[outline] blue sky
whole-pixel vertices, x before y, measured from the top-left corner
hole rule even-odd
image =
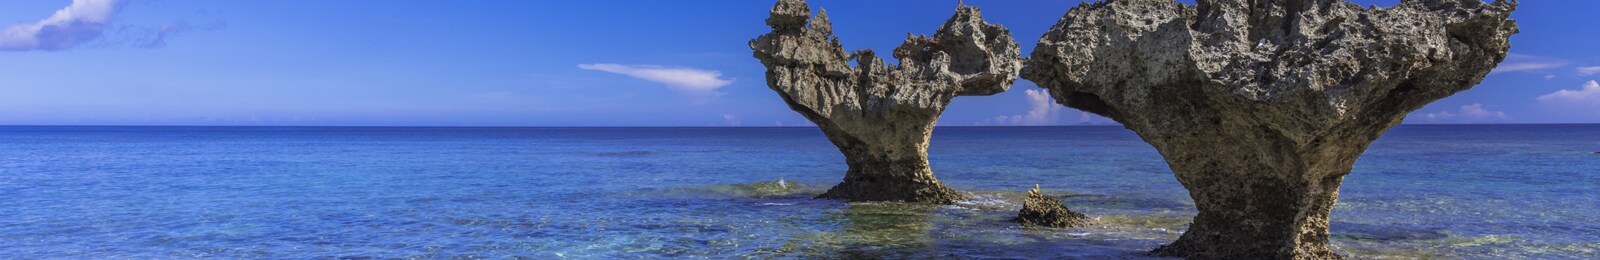
[[[4,1],[0,10],[0,125],[455,125],[488,126],[763,126],[806,124],[764,85],[763,67],[751,55],[745,41],[770,30],[762,23],[773,1],[319,1],[314,4],[301,1],[58,0],[54,1]],[[1524,1],[1515,15],[1523,30],[1512,39],[1514,55],[1479,86],[1413,113],[1407,123],[1600,123],[1600,59],[1600,1]],[[954,11],[955,1],[867,1],[813,0],[811,7],[828,9],[837,33],[848,49],[891,50],[909,33],[930,34]],[[941,120],[941,125],[1064,125],[1109,123],[1048,102],[1034,84],[1021,80],[1011,91],[994,96],[957,98]],[[1038,37],[1079,0],[1015,1],[965,1],[983,9],[986,20],[1008,26],[1028,53]],[[1361,0],[1359,4],[1389,6],[1397,0]]]

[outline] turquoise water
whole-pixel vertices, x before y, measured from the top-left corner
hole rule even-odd
[[[951,187],[974,194],[973,199],[951,206],[840,202],[810,199],[843,177],[843,157],[813,128],[305,128],[283,127],[0,127],[0,258],[309,258],[334,257],[495,258],[651,258],[670,257],[741,258],[875,257],[894,258],[1133,258],[1180,235],[1195,210],[1155,150],[1120,127],[939,128],[929,152],[936,173]],[[1376,142],[1345,182],[1332,225],[1334,250],[1358,258],[1600,258],[1600,161],[1600,125],[1475,125],[1467,126],[1400,126]],[[1096,221],[1084,229],[1029,228],[1010,224],[1024,191],[1036,184]]]

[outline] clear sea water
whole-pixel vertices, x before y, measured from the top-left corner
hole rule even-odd
[[[838,181],[844,172],[843,157],[813,128],[396,128],[204,127],[33,127],[0,127],[0,259],[335,258],[1071,258],[1133,258],[1180,235],[1195,209],[1155,150],[1120,127],[939,128],[929,153],[939,179],[975,196],[954,206],[837,202],[810,198]],[[1406,125],[1394,129],[1375,143],[1347,178],[1332,219],[1335,251],[1355,258],[1600,259],[1600,129],[1600,125]],[[1022,192],[1036,184],[1097,223],[1081,230],[1022,227],[1007,221],[1018,209]]]

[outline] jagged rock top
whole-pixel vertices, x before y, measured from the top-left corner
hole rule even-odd
[[[1013,221],[1028,225],[1032,225],[1059,228],[1081,227],[1089,225],[1089,221],[1086,215],[1073,211],[1066,207],[1057,200],[1044,195],[1037,184],[1034,189],[1030,190],[1018,215]]]
[[[1485,3],[1478,0],[1404,0],[1391,8],[1366,8],[1340,0],[1198,0],[1198,6],[1188,6],[1169,0],[1113,0],[1079,6],[1073,9],[1040,40],[1022,76],[1050,90],[1061,103],[1118,120],[1130,128],[1149,128],[1155,132],[1181,132],[1190,127],[1216,126],[1225,121],[1270,128],[1306,130],[1302,136],[1287,136],[1304,144],[1311,134],[1348,125],[1378,126],[1379,133],[1422,105],[1474,86],[1505,56],[1509,46],[1507,39],[1519,29],[1508,17],[1517,3],[1500,1]]]
[[[771,15],[766,21],[773,31],[749,42],[756,56],[768,70],[768,85],[782,96],[789,106],[817,124],[837,143],[842,141],[831,135],[842,134],[844,138],[888,144],[867,146],[866,149],[889,149],[868,152],[906,158],[924,153],[926,136],[936,120],[953,97],[963,95],[992,95],[1009,89],[1022,67],[1020,48],[1005,27],[984,22],[977,7],[958,6],[956,12],[932,37],[911,35],[891,54],[900,61],[898,65],[890,65],[869,49],[848,54],[833,33],[825,9],[808,21],[811,11],[804,0],[780,0],[771,10]],[[859,66],[849,66],[853,59]]]

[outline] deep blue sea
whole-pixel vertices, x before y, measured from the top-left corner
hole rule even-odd
[[[950,187],[973,194],[973,199],[949,206],[838,202],[811,198],[843,178],[844,159],[816,128],[360,128],[331,127],[0,127],[0,259],[341,258],[941,258],[1133,258],[1180,235],[1194,213],[1193,204],[1154,149],[1121,127],[944,127],[936,130],[929,153],[936,175]],[[1600,153],[1600,125],[1408,125],[1397,127],[1373,144],[1345,181],[1333,217],[1332,244],[1337,252],[1356,258],[1600,259]],[[1092,227],[1077,229],[1031,228],[1011,223],[1024,192],[1035,185],[1095,219]]]

